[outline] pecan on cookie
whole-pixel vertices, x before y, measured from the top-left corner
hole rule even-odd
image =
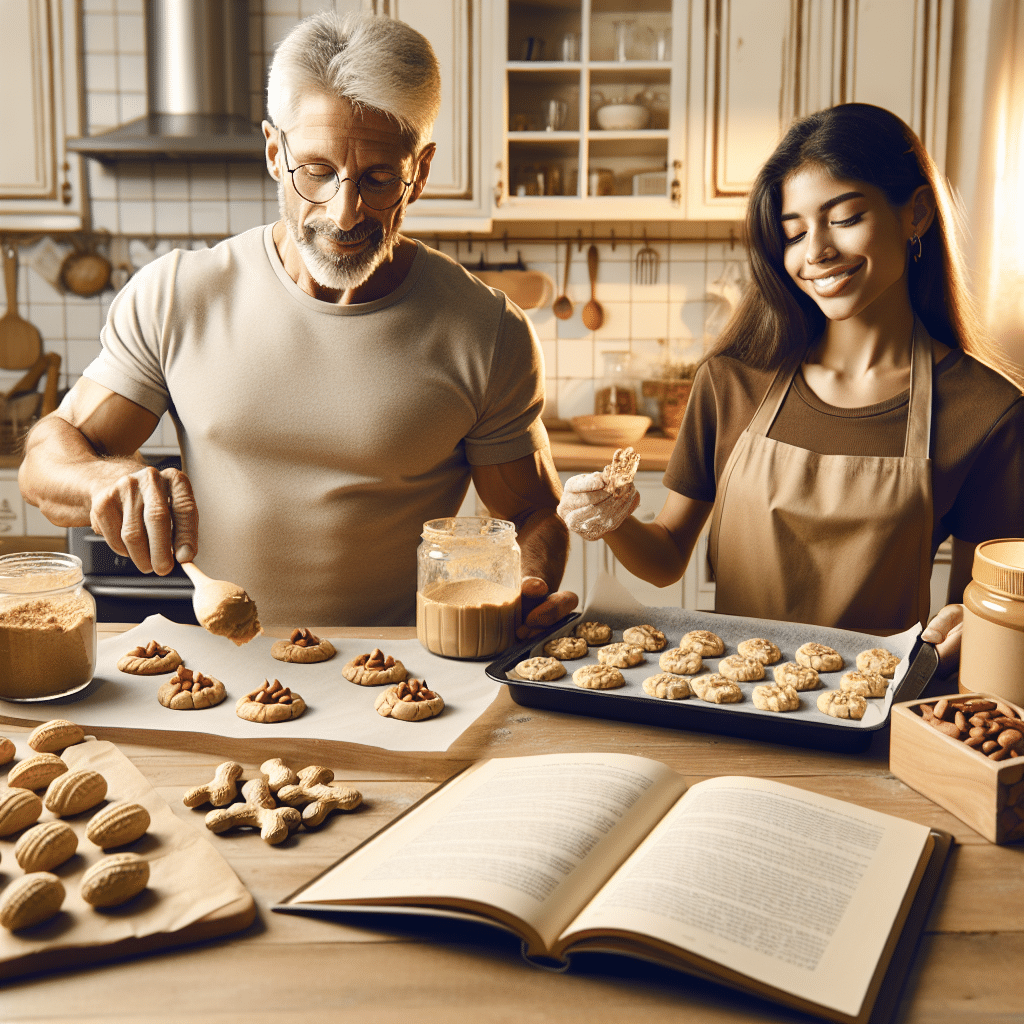
[[[559,660],[575,660],[586,656],[588,649],[587,641],[579,637],[562,636],[551,640],[544,644],[544,654]]]
[[[160,704],[172,710],[200,710],[212,707],[222,702],[226,696],[226,691],[222,682],[200,672],[187,669],[183,665],[179,665],[175,676],[160,686],[157,693],[157,698]]]
[[[695,677],[689,681],[690,688],[702,701],[713,703],[736,703],[742,701],[743,697],[742,691],[737,683],[716,672]]]
[[[702,656],[696,651],[691,648],[676,647],[662,652],[659,659],[659,666],[665,672],[677,675],[694,675],[701,671],[703,664]]]
[[[796,661],[802,665],[812,668],[819,672],[831,672],[843,668],[844,660],[838,652],[829,646],[809,641],[796,650]]]
[[[599,665],[589,664],[576,669],[572,677],[575,684],[581,687],[591,689],[611,689],[623,686],[625,681],[622,673],[615,668],[607,665]]]
[[[425,681],[412,678],[404,681],[390,687],[379,695],[375,703],[375,710],[383,717],[388,717],[405,721],[419,721],[439,715],[444,710],[444,702],[440,695],[426,687]]]
[[[705,630],[694,630],[685,634],[682,638],[679,646],[684,648],[692,644],[694,649],[699,650],[703,657],[716,657],[724,654],[725,646],[721,638],[712,632]]]
[[[648,623],[627,628],[623,632],[623,641],[639,646],[647,651],[661,651],[667,644],[667,639],[664,633]]]
[[[751,681],[763,679],[765,675],[764,665],[761,661],[737,654],[721,659],[718,666],[718,672],[728,679],[739,681]]]
[[[868,705],[864,697],[857,694],[836,690],[827,690],[817,697],[817,707],[820,712],[829,716],[841,719],[862,719]]]
[[[150,641],[146,646],[139,646],[128,652],[117,662],[117,669],[128,674],[151,675],[173,672],[182,663],[182,659],[174,649],[161,645],[155,641]]]
[[[800,705],[800,699],[796,690],[791,686],[775,684],[763,684],[754,687],[752,691],[752,699],[754,706],[760,710],[775,712],[788,712],[798,709]]]
[[[596,646],[608,643],[612,636],[612,628],[608,624],[590,621],[578,623],[574,630],[574,635],[585,640],[589,646]]]
[[[642,685],[645,692],[650,696],[663,699],[674,700],[684,699],[690,696],[692,692],[688,680],[682,676],[667,672],[663,672],[644,679]]]
[[[366,686],[393,684],[406,679],[407,671],[402,663],[391,656],[385,656],[379,648],[374,648],[371,653],[358,656],[347,663],[342,670],[342,675],[353,683]]]
[[[901,659],[887,649],[875,648],[859,652],[856,658],[856,665],[859,670],[865,672],[877,673],[887,678],[893,678],[897,667]]]
[[[620,668],[629,667],[639,664],[645,660],[643,648],[638,645],[623,642],[606,645],[597,651],[597,659],[601,664]]]
[[[773,671],[776,684],[792,686],[796,691],[804,691],[816,689],[821,685],[819,676],[816,670],[799,664],[795,662],[786,662],[775,666]]]
[[[888,686],[888,681],[882,674],[857,670],[844,673],[840,680],[840,690],[849,693],[853,693],[868,698],[877,698],[885,696]]]
[[[306,709],[305,702],[298,694],[294,694],[276,679],[272,682],[266,679],[258,688],[239,699],[236,705],[236,716],[248,721],[263,723],[276,723],[296,718],[302,715]]]
[[[763,638],[753,638],[740,642],[737,646],[737,651],[739,655],[759,661],[766,665],[771,665],[781,660],[781,653],[778,647],[770,640]]]
[[[278,640],[271,646],[271,655],[277,660],[293,663],[315,663],[328,660],[336,655],[336,650],[329,640],[320,638],[305,628],[294,629],[288,640]]]
[[[553,681],[566,675],[566,669],[560,660],[552,657],[533,657],[518,663],[515,667],[515,672],[520,676],[526,679],[536,681]]]

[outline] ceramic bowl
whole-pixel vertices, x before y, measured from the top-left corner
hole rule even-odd
[[[646,127],[650,118],[650,109],[640,104],[608,104],[598,108],[595,115],[598,126],[604,130],[629,131],[642,129]]]
[[[643,437],[653,422],[650,417],[638,415],[613,414],[574,416],[570,421],[573,430],[581,440],[588,444],[621,447],[635,444]]]

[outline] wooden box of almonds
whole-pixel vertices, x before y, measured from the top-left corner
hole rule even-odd
[[[1024,754],[1024,710],[1000,698],[980,693],[959,694],[895,704],[891,711],[890,770],[902,782],[949,811],[992,843],[1002,844],[1024,839],[1024,756],[1013,756]],[[968,741],[983,739],[977,746],[968,745]],[[996,743],[986,754],[982,747]],[[979,713],[976,708],[993,707]],[[1013,725],[1014,720],[1020,721],[1020,729]],[[955,719],[959,709],[963,720]]]

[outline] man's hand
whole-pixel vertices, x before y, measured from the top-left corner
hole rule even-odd
[[[190,480],[182,471],[171,468],[161,471],[148,466],[121,476],[112,482],[99,485],[93,492],[90,518],[92,527],[116,553],[130,558],[141,571],[165,575],[171,571],[175,562],[191,562],[197,553],[198,515]]]
[[[517,637],[521,640],[529,640],[544,633],[555,623],[570,613],[578,604],[578,595],[569,591],[559,591],[549,595],[547,585],[543,579],[533,576],[526,576],[522,582],[522,599],[523,621],[517,632]]]
[[[951,604],[942,608],[928,624],[921,634],[923,640],[935,644],[939,657],[938,677],[944,678],[957,671],[959,667],[961,640],[963,626],[964,608],[963,604]]]
[[[619,527],[640,504],[640,496],[631,482],[617,497],[608,491],[603,472],[575,475],[565,482],[562,497],[557,508],[558,515],[572,531],[589,540],[596,540]]]

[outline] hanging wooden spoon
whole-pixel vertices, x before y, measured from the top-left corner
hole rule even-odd
[[[0,319],[0,369],[27,369],[36,363],[42,352],[42,339],[39,331],[30,323],[19,315],[17,300],[17,249],[5,239],[0,244],[3,251],[4,270],[7,304],[6,312]]]
[[[603,311],[595,296],[596,290],[596,282],[598,263],[598,251],[596,245],[591,245],[588,251],[588,266],[591,288],[591,297],[582,310],[581,317],[583,324],[587,329],[595,331],[603,325]]]
[[[248,642],[263,631],[259,622],[256,605],[242,588],[236,584],[210,578],[191,562],[181,563],[182,568],[194,584],[193,606],[199,625],[213,634],[227,637],[240,646]]]
[[[567,242],[562,294],[555,301],[552,308],[556,317],[564,320],[569,319],[572,315],[574,307],[572,302],[567,295],[567,285],[569,274],[571,256],[572,242]]]

